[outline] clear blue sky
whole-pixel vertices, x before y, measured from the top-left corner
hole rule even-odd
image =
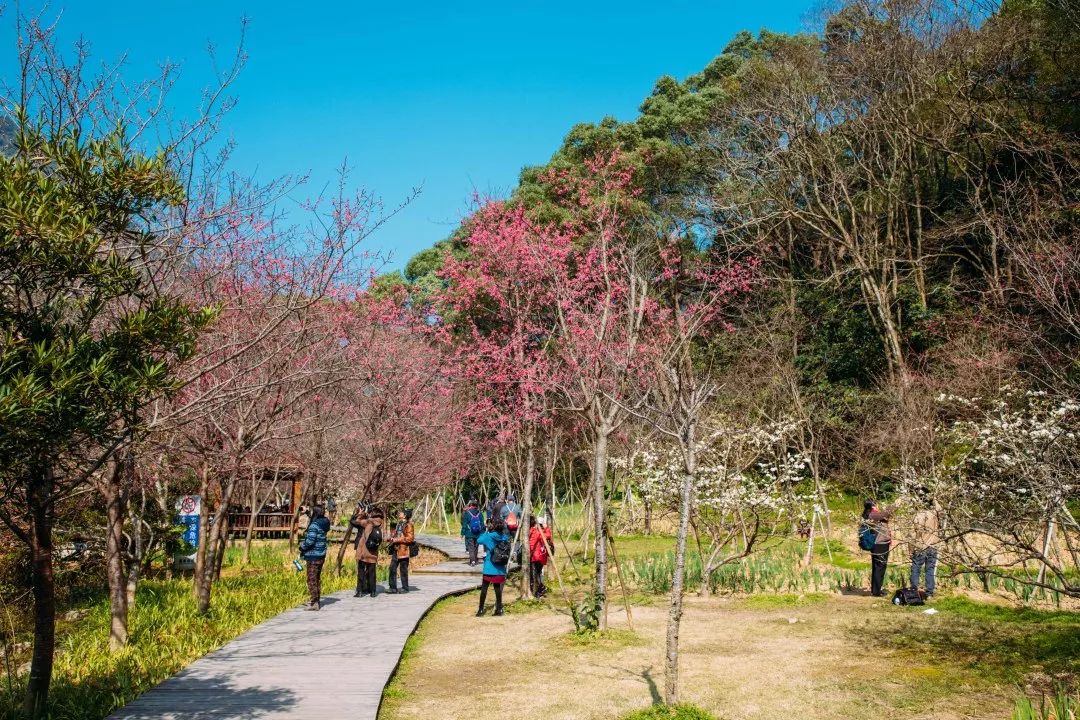
[[[225,127],[239,145],[234,164],[240,172],[267,175],[310,172],[312,180],[304,194],[313,195],[330,180],[345,157],[354,168],[352,179],[395,205],[415,184],[424,186],[421,196],[372,240],[376,248],[393,255],[392,267],[400,267],[415,253],[447,235],[462,216],[473,190],[503,195],[513,188],[522,167],[547,161],[571,125],[611,115],[628,121],[661,74],[683,77],[704,67],[739,29],[797,31],[813,6],[811,0],[773,0],[765,2],[604,1],[480,2],[277,0],[52,0],[50,9],[62,12],[61,38],[86,37],[98,58],[110,61],[128,52],[127,77],[147,78],[164,58],[182,63],[185,70],[172,102],[182,112],[189,110],[211,77],[205,49],[211,41],[225,54],[238,40],[240,18],[247,16],[249,63],[234,91],[240,100]],[[10,9],[4,14],[4,73],[11,68],[13,19]]]

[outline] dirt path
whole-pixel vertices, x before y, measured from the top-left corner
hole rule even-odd
[[[875,641],[875,632],[893,622],[940,623],[943,617],[904,612],[868,598],[836,596],[821,601],[787,607],[769,607],[773,602],[690,598],[682,629],[682,699],[698,705],[727,720],[773,719],[821,720],[841,718],[1008,718],[1013,696],[960,667],[929,663],[912,653],[885,649]],[[658,700],[663,684],[662,650],[667,608],[662,602],[634,609],[635,634],[625,630],[625,618],[612,609],[613,636],[596,641],[573,637],[569,618],[545,608],[499,618],[474,618],[475,594],[445,602],[426,619],[384,705],[383,720],[404,720],[437,717],[447,707],[466,702],[476,708],[522,706],[514,717],[548,720],[613,719]]]

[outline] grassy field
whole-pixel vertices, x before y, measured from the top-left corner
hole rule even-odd
[[[1019,695],[1053,695],[1058,681],[1080,673],[1080,615],[989,606],[961,598],[946,598],[936,605],[937,615],[925,615],[920,608],[898,608],[878,599],[822,593],[810,595],[778,594],[728,598],[688,598],[681,638],[683,700],[721,719],[742,720],[797,716],[802,720],[885,716],[899,718],[1010,718]],[[663,602],[634,605],[632,631],[620,607],[612,607],[608,633],[575,633],[570,618],[555,605],[523,604],[503,618],[474,618],[476,594],[445,601],[428,616],[409,645],[404,662],[387,694],[381,720],[407,720],[438,716],[441,709],[463,701],[462,688],[468,687],[468,701],[476,707],[515,707],[515,717],[549,720],[574,719],[614,720],[649,707],[660,699],[663,682],[663,646],[667,608]],[[513,642],[493,642],[492,638],[512,638]]]
[[[480,707],[514,707],[522,718],[593,718],[597,720],[665,718],[744,720],[782,717],[796,713],[801,720],[878,716],[925,718],[1072,719],[1080,673],[1080,613],[1054,609],[1061,601],[1050,592],[1030,594],[1008,579],[991,579],[989,595],[972,575],[948,576],[948,568],[939,569],[939,595],[932,615],[868,596],[869,558],[856,547],[854,525],[837,510],[832,541],[818,540],[812,566],[804,566],[805,541],[782,539],[708,579],[709,597],[699,596],[705,582],[694,542],[689,549],[687,610],[681,632],[683,700],[691,704],[673,713],[655,708],[663,683],[663,646],[675,540],[669,535],[620,535],[614,539],[627,592],[625,599],[613,568],[609,593],[609,632],[602,634],[575,632],[569,608],[587,597],[592,577],[590,547],[572,535],[556,542],[561,587],[549,569],[547,600],[513,603],[504,618],[474,618],[476,594],[444,602],[426,619],[408,646],[405,662],[388,691],[381,720],[424,718],[461,698],[461,687],[469,687],[471,702]],[[887,588],[906,586],[907,555],[899,550],[891,562]],[[632,629],[625,614],[624,601],[631,603]],[[567,516],[578,517],[581,508],[567,508]],[[513,638],[513,642],[491,642],[492,638]]]

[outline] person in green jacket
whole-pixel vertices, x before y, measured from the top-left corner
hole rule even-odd
[[[485,522],[484,515],[480,509],[475,498],[471,498],[462,514],[460,535],[464,539],[469,558],[469,566],[473,568],[478,562],[478,545],[477,540],[485,529]]]

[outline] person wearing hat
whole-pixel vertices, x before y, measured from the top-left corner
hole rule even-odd
[[[389,575],[389,593],[394,594],[399,592],[397,585],[397,579],[400,574],[401,581],[401,593],[409,593],[408,574],[411,548],[415,540],[415,530],[411,521],[412,509],[404,509],[398,512],[397,523],[391,536],[390,543],[393,548],[391,559]]]

